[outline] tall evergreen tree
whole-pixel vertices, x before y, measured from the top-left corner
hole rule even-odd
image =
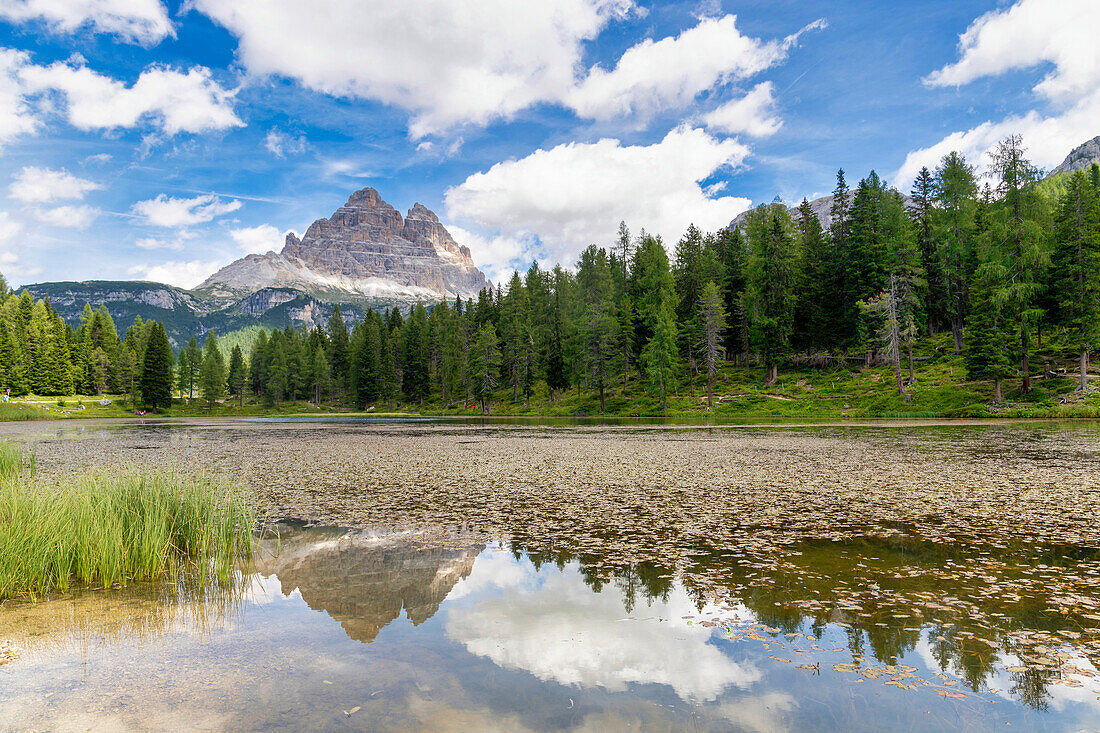
[[[1055,222],[1053,264],[1053,288],[1058,308],[1058,324],[1065,328],[1070,347],[1078,351],[1079,365],[1079,388],[1083,393],[1087,388],[1087,368],[1090,353],[1100,341],[1100,192],[1081,171],[1072,174],[1065,194],[1060,201]]]
[[[159,322],[151,321],[148,331],[148,339],[145,345],[141,367],[140,390],[142,403],[148,408],[155,411],[161,408],[170,408],[172,399],[171,395],[173,383],[172,352],[164,327]]]

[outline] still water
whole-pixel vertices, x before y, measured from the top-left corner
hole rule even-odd
[[[140,585],[0,604],[0,730],[218,730],[525,731],[1100,730],[1100,423],[883,424],[810,426],[542,421],[209,421],[143,423],[75,422],[0,426],[3,438],[33,445],[41,474],[79,472],[96,465],[176,466],[247,486],[273,525],[258,556],[223,585]]]
[[[732,731],[833,730],[1096,730],[1100,723],[1100,685],[1090,655],[1036,605],[996,610],[973,600],[961,617],[946,599],[956,589],[944,588],[913,608],[850,602],[825,614],[791,612],[791,599],[812,602],[823,588],[919,572],[924,565],[942,566],[949,559],[896,543],[818,544],[799,548],[806,570],[754,585],[750,568],[724,567],[728,592],[702,593],[664,568],[641,564],[599,573],[566,553],[550,556],[451,536],[282,525],[236,582],[198,590],[174,585],[88,592],[37,604],[6,604],[0,612],[0,638],[14,640],[18,658],[0,667],[0,730],[157,729],[278,730],[701,730]],[[1050,638],[1039,646],[1045,665],[1024,667],[1012,647],[1019,631]],[[1092,569],[1092,558],[1045,558]]]

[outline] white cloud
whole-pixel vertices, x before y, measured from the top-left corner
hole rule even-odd
[[[962,85],[986,76],[994,76],[1010,70],[1030,68],[1047,62],[1055,67],[1035,88],[1036,93],[1055,101],[1067,102],[1094,91],[1100,82],[1100,57],[1096,45],[1096,30],[1100,25],[1100,4],[1093,0],[1020,0],[1010,7],[991,11],[975,20],[960,37],[959,48],[961,58],[955,63],[946,66],[927,77],[927,83],[937,86]]]
[[[608,245],[614,241],[619,221],[624,220],[636,231],[641,228],[675,242],[692,222],[706,231],[722,227],[751,204],[748,199],[730,196],[713,198],[699,183],[723,168],[740,166],[749,151],[743,144],[731,139],[718,140],[699,129],[682,126],[669,132],[663,140],[648,146],[623,146],[617,139],[604,139],[592,144],[568,143],[546,150],[539,149],[523,159],[498,163],[487,171],[471,175],[461,184],[447,190],[445,197],[448,219],[502,236],[500,246],[511,246],[506,238],[521,242],[525,258],[540,255],[550,261],[570,265],[588,244]],[[536,252],[526,244],[537,237],[543,250]]]
[[[127,271],[128,275],[144,280],[163,283],[184,288],[191,288],[197,286],[211,274],[225,265],[226,261],[210,261],[193,260],[189,261],[170,261],[154,265],[143,264],[130,267]]]
[[[415,138],[464,122],[481,123],[516,112],[540,101],[557,98],[572,85],[583,42],[595,38],[610,20],[632,12],[632,0],[545,0],[535,3],[520,3],[513,0],[375,0],[366,13],[360,0],[317,0],[308,4],[295,0],[241,0],[230,4],[219,0],[194,0],[195,7],[239,38],[239,58],[252,74],[275,74],[295,79],[308,87],[325,93],[375,99],[414,112],[411,132]]]
[[[556,263],[549,263],[539,255],[539,243],[533,235],[528,235],[522,238],[501,235],[485,236],[451,224],[445,226],[457,243],[470,249],[477,265],[490,281],[495,282],[507,281],[515,270],[525,270],[534,259],[551,267]]]
[[[112,155],[107,153],[99,153],[86,157],[83,162],[85,164],[89,164],[102,165],[108,163],[112,160]]]
[[[124,40],[148,46],[175,35],[165,7],[159,0],[6,0],[0,7],[0,18],[13,22],[42,21],[55,31],[70,34],[84,26],[91,27],[96,32],[115,35]]]
[[[821,20],[782,40],[759,40],[739,33],[734,15],[704,19],[678,36],[641,42],[626,51],[612,69],[583,69],[583,47],[615,20],[645,13],[631,0],[546,0],[536,3],[518,3],[513,0],[376,0],[367,14],[358,0],[317,0],[307,4],[292,0],[194,0],[194,7],[239,37],[239,59],[251,74],[285,76],[326,94],[374,99],[412,112],[410,134],[415,140],[464,124],[485,124],[540,103],[561,104],[585,118],[604,119],[626,115],[646,115],[662,109],[690,104],[698,94],[730,80],[745,79],[782,61],[803,31],[825,26]]]
[[[239,200],[234,199],[226,201],[213,194],[202,195],[191,198],[176,198],[160,194],[156,198],[137,202],[130,208],[133,214],[143,219],[146,224],[166,228],[190,226],[211,221],[220,216],[240,209],[242,204]]]
[[[704,115],[701,119],[708,129],[731,134],[744,134],[755,137],[767,137],[778,131],[782,124],[775,111],[774,84],[768,81],[757,85],[743,97],[728,102]]]
[[[28,267],[21,262],[20,255],[25,249],[21,237],[23,230],[23,225],[14,219],[6,212],[0,211],[0,267],[11,286],[14,278],[27,278],[42,273],[42,267]]]
[[[304,135],[294,137],[273,127],[268,133],[265,139],[265,148],[271,152],[277,157],[281,158],[288,154],[297,154],[305,151],[308,143]]]
[[[38,221],[56,227],[71,228],[84,230],[93,222],[100,212],[98,208],[85,205],[66,205],[49,208],[34,208],[34,216]]]
[[[230,230],[229,234],[244,254],[263,254],[269,251],[280,251],[285,243],[286,233],[269,224],[263,224],[258,226],[241,228]]]
[[[980,78],[1049,62],[1055,67],[1033,90],[1053,105],[1053,109],[1012,115],[1000,121],[988,120],[968,130],[955,131],[935,144],[910,152],[893,177],[893,184],[906,191],[922,166],[934,167],[947,152],[960,151],[973,163],[986,164],[985,154],[1000,140],[1011,134],[1020,134],[1033,162],[1046,169],[1057,165],[1072,148],[1098,134],[1097,121],[1100,117],[1100,54],[1096,50],[1093,31],[1100,21],[1100,5],[1090,0],[1064,0],[1058,3],[1021,0],[1013,5],[978,17],[960,38],[960,60],[931,74],[925,81],[932,86],[965,84]]]
[[[597,594],[585,585],[575,566],[562,571],[548,570],[540,580],[529,562],[511,561],[526,572],[526,578],[505,577],[499,593],[471,596],[478,600],[470,605],[448,606],[446,629],[448,637],[464,645],[470,653],[487,658],[505,669],[525,670],[541,680],[551,680],[560,684],[622,692],[631,684],[661,684],[669,686],[682,700],[698,703],[715,700],[728,686],[748,687],[763,676],[754,666],[740,664],[726,656],[718,646],[710,644],[711,630],[679,619],[698,612],[687,592],[677,586],[666,599],[654,600],[633,618],[624,619],[624,594],[611,584]],[[467,581],[476,586],[483,559],[479,558]],[[493,580],[501,578],[498,569]]]
[[[25,65],[18,71],[24,94],[56,93],[61,95],[69,123],[82,130],[131,128],[146,120],[170,135],[185,132],[197,133],[228,129],[245,125],[232,109],[236,90],[227,90],[216,82],[208,69],[198,66],[192,67],[186,73],[162,66],[148,66],[131,87],[83,66],[57,62],[48,66]]]
[[[0,146],[21,135],[33,133],[40,123],[24,97],[19,72],[29,63],[29,57],[25,52],[0,48]]]
[[[23,168],[13,177],[14,181],[9,188],[10,194],[13,198],[26,203],[41,203],[64,199],[83,199],[87,192],[101,189],[103,186],[93,181],[76,177],[63,168],[59,170],[29,166]]]
[[[164,237],[146,237],[140,238],[135,241],[135,245],[141,249],[150,250],[167,250],[180,251],[184,249],[186,242],[197,238],[199,234],[190,230],[182,229],[176,232],[174,236]]]
[[[627,50],[618,61],[614,69],[607,71],[597,66],[566,96],[569,104],[580,116],[597,119],[606,119],[638,113],[644,115],[663,109],[687,106],[701,93],[720,84],[750,77],[783,61],[802,33],[808,30],[825,27],[824,21],[819,20],[781,41],[763,41],[743,35],[736,28],[736,16],[728,15],[721,18],[703,18],[696,26],[685,31],[675,38],[669,37],[656,41],[647,39]]]

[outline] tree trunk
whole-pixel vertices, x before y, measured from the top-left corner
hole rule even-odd
[[[1001,383],[1001,379],[995,379],[994,382],[994,395],[993,400],[994,404],[999,404],[1003,402]]]
[[[905,396],[905,391],[900,362],[900,354],[895,354],[895,358],[893,360],[893,366],[894,374],[900,396]]]
[[[600,411],[602,415],[605,410],[605,391],[603,382],[601,381],[599,387]]]
[[[960,319],[953,318],[951,325],[954,342],[955,354],[959,354],[964,350],[963,333],[963,325]]]
[[[1080,389],[1083,393],[1087,391],[1087,373],[1088,353],[1088,349],[1082,349],[1080,356]]]
[[[1022,376],[1022,384],[1021,391],[1025,394],[1031,392],[1031,385],[1029,359],[1029,339],[1026,325],[1021,334],[1022,358],[1021,364]]]
[[[908,346],[908,362],[909,380],[909,384],[914,384],[915,382],[914,366],[913,347],[911,340]]]
[[[689,385],[691,397],[694,399],[695,397],[694,385],[695,365],[695,361],[693,356],[689,360]]]
[[[707,391],[708,409],[713,409],[713,376],[708,369]]]
[[[765,365],[766,375],[765,386],[773,385],[777,382],[778,364],[769,364]]]

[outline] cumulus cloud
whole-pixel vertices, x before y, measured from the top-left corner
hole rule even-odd
[[[158,65],[148,66],[131,86],[80,65],[57,62],[48,66],[25,64],[17,72],[25,94],[57,94],[70,124],[82,130],[105,130],[136,127],[139,123],[148,122],[170,136],[181,132],[200,133],[244,126],[233,107],[236,91],[223,88],[205,67],[196,66],[185,72]]]
[[[147,46],[153,45],[166,37],[175,35],[165,7],[159,0],[6,0],[0,7],[0,18],[12,22],[41,21],[56,32],[71,33],[87,26],[97,33],[111,34],[123,40]]]
[[[286,154],[296,154],[304,152],[307,146],[307,141],[304,135],[300,135],[296,137],[274,128],[270,130],[265,138],[265,148],[279,158],[285,157]]]
[[[923,164],[933,168],[945,154],[956,149],[975,163],[984,162],[984,155],[1000,140],[1011,134],[1020,134],[1033,162],[1047,169],[1058,164],[1070,149],[1097,134],[1097,121],[1100,117],[1100,56],[1095,49],[1095,29],[1100,22],[1100,5],[1090,0],[1064,0],[1055,4],[1038,0],[1021,0],[1008,7],[992,11],[976,19],[960,37],[959,60],[932,73],[924,80],[931,86],[963,85],[981,78],[1046,64],[1054,67],[1033,89],[1036,94],[1048,103],[1048,108],[1012,115],[1000,120],[988,120],[968,130],[955,131],[934,144],[910,152],[892,179],[895,186],[906,190]]]
[[[99,213],[99,209],[88,205],[64,205],[47,208],[35,208],[33,213],[37,220],[50,226],[85,230],[95,219]]]
[[[132,266],[127,270],[127,274],[138,279],[168,284],[184,288],[192,288],[204,281],[208,276],[226,264],[224,261],[212,261],[192,260],[188,261],[174,260],[158,264],[152,265],[145,264]]]
[[[83,199],[86,193],[101,189],[103,186],[93,181],[74,176],[64,169],[59,170],[30,166],[23,168],[13,176],[14,180],[8,189],[12,198],[27,203],[41,203],[64,199]]]
[[[754,137],[767,137],[778,131],[782,124],[776,113],[775,107],[774,84],[768,81],[757,85],[743,97],[732,100],[703,115],[702,120],[708,129],[731,134],[744,134]]]
[[[33,133],[40,123],[24,96],[19,73],[29,62],[29,57],[25,52],[0,48],[0,146],[21,135]]]
[[[721,18],[704,18],[696,25],[674,38],[670,37],[655,41],[647,39],[627,50],[611,71],[597,66],[567,96],[568,103],[580,116],[597,119],[606,119],[638,113],[643,114],[688,105],[701,93],[722,83],[748,78],[783,61],[801,34],[809,30],[824,27],[824,21],[820,20],[781,40],[764,41],[743,35],[736,28],[736,16],[728,15]]]
[[[683,126],[670,131],[662,141],[646,146],[625,146],[617,139],[604,139],[592,144],[568,143],[546,150],[540,149],[524,158],[498,163],[486,171],[471,175],[461,184],[447,190],[444,198],[449,219],[491,233],[500,248],[518,247],[523,259],[541,258],[570,265],[588,244],[609,245],[615,238],[619,220],[675,242],[692,222],[704,230],[722,227],[751,204],[748,199],[730,196],[716,197],[700,183],[724,168],[740,167],[749,149],[734,139],[716,139],[702,130]],[[536,251],[530,244],[537,240],[541,248]]]
[[[132,205],[130,212],[142,219],[143,223],[164,228],[185,227],[208,222],[220,216],[240,209],[242,204],[237,199],[225,200],[213,194],[202,195],[191,198],[175,198],[161,194],[153,199],[139,201]]]
[[[618,588],[609,585],[597,594],[588,589],[575,566],[560,572],[550,570],[533,590],[535,570],[527,563],[521,565],[528,578],[505,578],[501,592],[479,596],[474,604],[449,607],[445,631],[449,638],[464,645],[470,653],[487,658],[506,669],[527,671],[541,680],[550,680],[560,684],[622,692],[631,684],[660,684],[669,686],[682,700],[698,703],[715,700],[728,686],[748,687],[763,676],[756,667],[737,663],[709,642],[711,630],[677,619],[698,613],[689,595],[678,587],[666,599],[654,600],[641,616],[624,623],[624,595]],[[480,558],[468,580],[476,585]]]
[[[263,254],[268,252],[281,250],[285,242],[287,232],[282,232],[272,225],[264,224],[258,226],[241,228],[230,230],[229,234],[244,254]]]
[[[275,74],[298,80],[305,86],[325,93],[375,99],[414,112],[411,134],[416,138],[461,122],[485,123],[495,117],[508,115],[542,100],[557,98],[572,84],[583,41],[594,39],[612,18],[621,17],[634,10],[631,0],[546,0],[536,3],[518,3],[513,0],[376,0],[365,13],[359,0],[320,0],[305,5],[297,0],[243,0],[231,4],[217,0],[195,0],[193,6],[239,38],[239,60],[254,74]]]
[[[231,4],[214,0],[195,0],[193,6],[239,38],[239,59],[253,75],[281,75],[328,94],[374,99],[412,112],[410,134],[415,140],[463,124],[484,124],[541,103],[560,104],[591,120],[649,113],[690,103],[699,93],[731,80],[745,79],[782,61],[804,31],[825,26],[819,20],[795,34],[779,40],[759,40],[739,33],[735,16],[705,17],[678,36],[657,40],[647,39],[627,50],[612,68],[583,68],[583,47],[615,20],[645,13],[631,0],[544,0],[538,3],[517,3],[512,0],[377,0],[365,14],[357,0],[320,0],[307,4],[291,0],[243,0]]]
[[[925,82],[935,86],[963,85],[983,77],[997,75],[1010,70],[1030,68],[1046,62],[1055,67],[1035,88],[1036,93],[1056,101],[1071,101],[1083,94],[1094,92],[1100,81],[1100,55],[1096,49],[1096,30],[1100,25],[1100,4],[1092,0],[1020,0],[1010,7],[991,11],[976,19],[959,38],[960,59],[929,75]]]

